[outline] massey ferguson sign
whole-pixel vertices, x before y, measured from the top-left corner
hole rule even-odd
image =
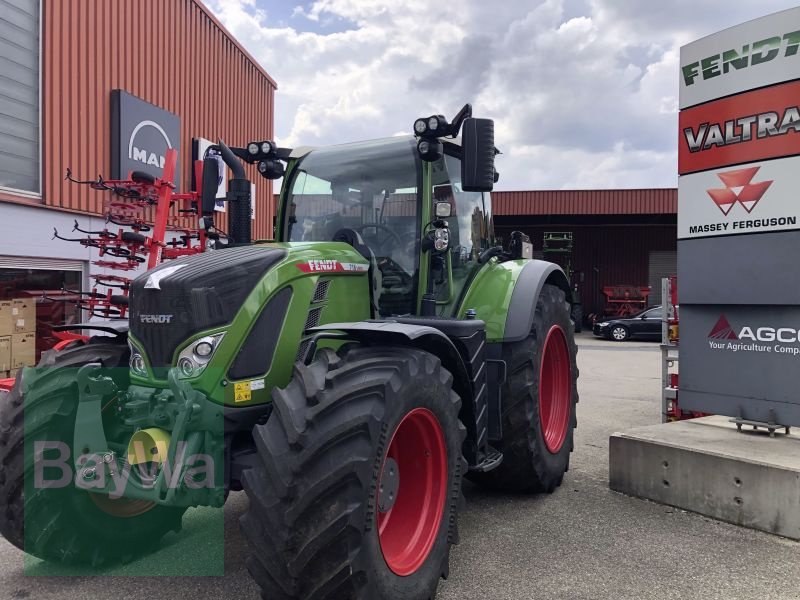
[[[749,234],[771,231],[798,230],[800,226],[800,156],[749,164],[734,168],[717,169],[679,177],[679,192],[678,237],[684,239],[713,236]]]

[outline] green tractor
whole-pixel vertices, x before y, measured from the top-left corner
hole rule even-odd
[[[189,506],[222,506],[230,491],[244,490],[250,502],[240,526],[252,549],[247,566],[267,599],[431,599],[447,573],[450,549],[457,541],[463,477],[496,490],[552,493],[561,483],[573,448],[578,378],[567,278],[557,265],[532,258],[523,236],[512,236],[507,249],[494,244],[490,192],[496,180],[493,121],[472,117],[469,104],[450,122],[439,114],[414,122],[414,135],[320,148],[281,149],[266,141],[239,148],[217,145],[233,175],[228,191],[229,247],[171,261],[141,275],[131,287],[129,322],[82,325],[103,331],[85,344],[45,354],[37,367],[24,369],[0,409],[0,533],[23,551],[46,560],[98,566],[129,559],[153,549],[167,532],[178,529]],[[249,186],[241,161],[255,164],[265,178],[283,177],[274,241],[250,241]]]

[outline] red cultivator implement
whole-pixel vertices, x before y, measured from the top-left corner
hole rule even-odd
[[[649,286],[615,285],[612,286],[604,286],[603,293],[606,298],[604,310],[604,316],[611,317],[623,317],[633,315],[647,308],[648,298],[650,294]]]
[[[126,180],[106,180],[99,176],[96,180],[77,180],[68,169],[66,178],[72,182],[112,193],[105,205],[106,222],[119,227],[113,230],[108,228],[94,231],[82,229],[76,219],[73,231],[84,235],[80,237],[63,237],[54,228],[54,238],[98,249],[100,259],[92,262],[99,268],[125,272],[137,269],[146,263],[149,270],[165,259],[172,259],[205,251],[209,239],[219,240],[220,235],[207,223],[201,222],[202,172],[204,163],[198,160],[195,166],[196,191],[175,194],[174,176],[177,162],[177,150],[171,149],[167,152],[162,177],[158,178],[146,173],[133,171]],[[90,292],[75,293],[79,307],[94,317],[109,318],[125,318],[128,306],[127,296],[131,278],[120,275],[92,275],[95,285]],[[105,291],[96,286],[106,287]]]

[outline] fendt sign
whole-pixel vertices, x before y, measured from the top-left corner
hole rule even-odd
[[[174,114],[138,98],[122,90],[114,90],[111,97],[112,135],[112,177],[117,178],[125,178],[131,170],[143,171],[159,177],[163,170],[167,150],[171,148],[180,151],[180,119]],[[180,181],[179,162],[176,168],[175,184],[179,187]]]
[[[679,116],[678,273],[681,292],[681,361],[679,403],[683,409],[800,426],[800,396],[796,392],[800,363],[800,261],[796,260],[800,246],[800,7],[761,18],[701,39],[681,49]]]

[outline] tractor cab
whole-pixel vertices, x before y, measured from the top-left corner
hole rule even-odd
[[[422,152],[418,140],[411,136],[396,137],[314,149],[297,149],[290,155],[277,229],[277,239],[287,242],[319,242],[342,241],[351,244],[370,262],[373,293],[374,318],[418,314],[449,316],[464,285],[478,265],[480,255],[494,244],[489,190],[465,191],[462,181],[462,147],[460,138],[439,142],[440,150],[434,155]],[[495,149],[491,144],[491,159]]]

